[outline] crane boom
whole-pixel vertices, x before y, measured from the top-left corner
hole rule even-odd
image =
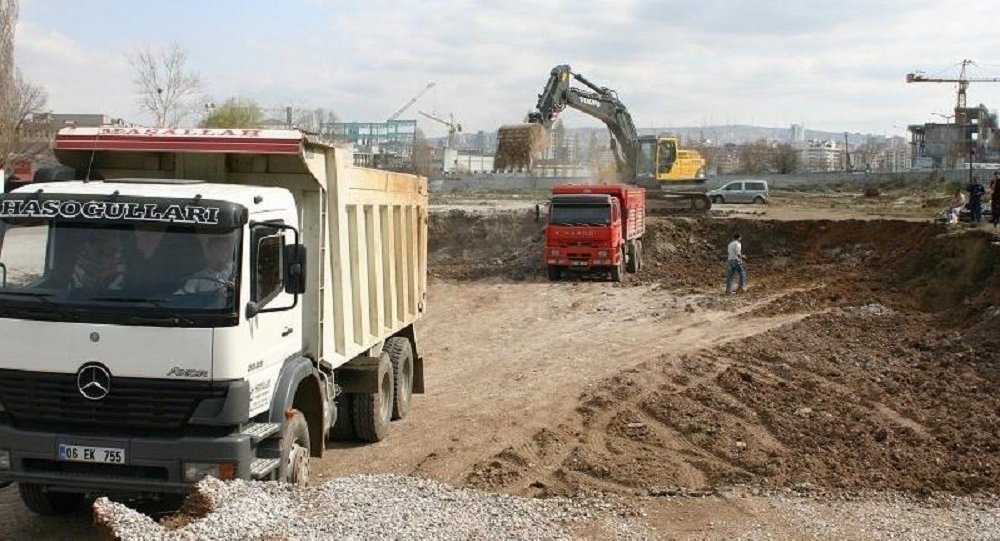
[[[957,96],[955,110],[955,120],[956,124],[962,124],[965,122],[966,114],[965,110],[967,106],[967,91],[969,83],[974,82],[1000,82],[1000,78],[970,78],[966,76],[967,66],[976,64],[971,60],[965,58],[961,63],[960,75],[956,78],[928,77],[919,72],[913,72],[906,75],[906,83],[931,82],[935,82],[958,83]]]
[[[430,81],[426,86],[388,118],[387,123],[395,120],[424,95],[428,91],[436,85],[436,82]]]

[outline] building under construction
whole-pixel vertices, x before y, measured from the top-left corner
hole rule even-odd
[[[954,115],[938,115],[954,121],[946,124],[931,123],[909,126],[913,151],[913,166],[920,168],[957,168],[969,163],[1000,163],[1000,138],[997,133],[997,115],[990,112],[985,105],[969,107],[967,103],[967,91],[971,82],[1000,83],[999,77],[968,77],[968,67],[978,65],[971,60],[965,59],[958,64],[960,71],[957,77],[930,75],[919,72],[909,73],[906,77],[907,83],[957,83],[957,90]]]
[[[913,166],[924,168],[953,168],[962,167],[969,162],[982,163],[1000,163],[1000,136],[998,132],[997,115],[990,112],[984,104],[977,107],[964,108],[961,115],[955,115],[966,122],[960,123],[930,123],[909,126],[914,158]]]

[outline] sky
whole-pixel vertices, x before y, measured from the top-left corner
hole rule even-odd
[[[444,135],[446,128],[420,118],[418,110],[454,117],[470,133],[520,121],[535,104],[553,66],[565,63],[597,84],[616,90],[639,128],[742,124],[781,128],[797,122],[809,129],[904,135],[908,124],[945,120],[932,113],[951,114],[955,103],[955,84],[906,84],[905,74],[916,70],[943,77],[956,77],[961,59],[977,61],[969,76],[1000,79],[1000,34],[989,21],[996,21],[996,5],[985,1],[925,0],[758,1],[548,0],[544,2],[457,0],[382,1],[320,0],[157,0],[22,0],[14,56],[28,78],[48,90],[50,110],[63,113],[101,113],[139,123],[151,121],[139,108],[127,55],[141,47],[156,49],[178,44],[189,54],[189,66],[203,78],[203,102],[220,102],[231,96],[247,97],[266,107],[328,108],[344,121],[383,121],[431,81],[437,84],[401,118],[417,118],[428,136]],[[968,103],[1000,108],[1000,83],[971,83]],[[560,116],[569,127],[599,126],[598,122],[574,110]]]

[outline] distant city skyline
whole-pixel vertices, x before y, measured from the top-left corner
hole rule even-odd
[[[14,56],[27,76],[49,92],[49,110],[64,113],[102,113],[139,122],[150,121],[139,109],[125,55],[142,44],[158,48],[176,42],[189,50],[191,66],[203,76],[205,100],[216,102],[238,94],[268,107],[329,108],[346,121],[382,121],[432,80],[437,83],[406,116],[418,118],[417,108],[455,117],[468,132],[495,130],[499,125],[520,121],[534,103],[553,65],[567,63],[596,83],[616,90],[640,126],[756,125],[786,129],[795,124],[822,131],[905,135],[907,125],[931,121],[954,108],[955,90],[953,84],[906,84],[904,74],[916,70],[953,77],[962,58],[976,60],[974,77],[1000,77],[1000,34],[989,26],[969,23],[994,19],[994,5],[953,1],[849,0],[839,3],[729,2],[706,0],[693,9],[688,3],[635,0],[530,4],[432,0],[409,4],[385,2],[344,3],[327,0],[295,0],[279,3],[251,0],[238,4],[184,0],[166,3],[136,3],[119,0],[23,0]],[[968,104],[1000,105],[1000,84],[972,83]],[[562,117],[568,127],[595,126],[597,121],[569,110]],[[444,135],[444,127],[423,120],[420,127],[430,136]]]

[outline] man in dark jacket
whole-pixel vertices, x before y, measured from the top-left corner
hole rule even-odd
[[[969,193],[969,206],[972,222],[977,223],[981,222],[982,218],[982,201],[985,193],[985,189],[981,184],[978,178],[974,178],[972,182],[967,189]]]

